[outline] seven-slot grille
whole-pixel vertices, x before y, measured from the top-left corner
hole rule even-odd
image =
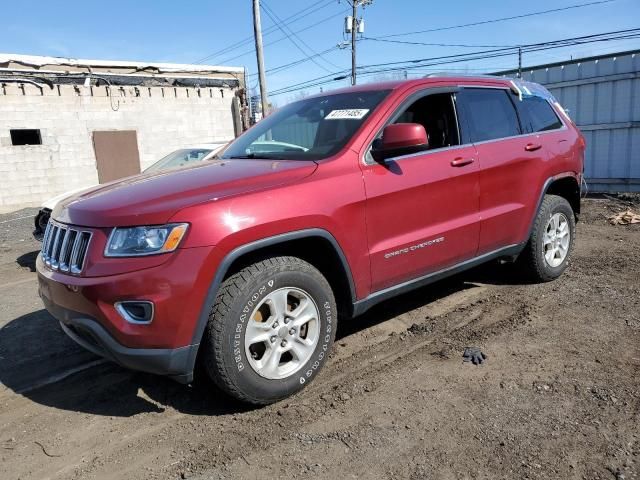
[[[90,241],[92,236],[91,232],[79,230],[73,227],[49,221],[45,231],[41,253],[45,264],[52,269],[77,275],[81,273]]]

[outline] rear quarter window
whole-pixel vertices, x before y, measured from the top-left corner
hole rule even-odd
[[[563,126],[556,113],[547,100],[536,96],[531,97],[525,97],[520,101],[516,100],[521,122],[525,133],[534,133],[558,129]]]
[[[465,88],[456,95],[456,101],[462,108],[466,121],[466,132],[464,136],[466,141],[479,142],[515,136],[521,133],[515,108],[509,97],[509,92],[503,89],[483,88]]]

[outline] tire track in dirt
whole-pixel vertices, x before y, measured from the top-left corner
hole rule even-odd
[[[451,294],[441,297],[437,291],[435,301],[404,313],[390,321],[354,332],[339,341],[346,347],[336,346],[336,353],[318,378],[300,394],[285,402],[286,408],[279,404],[229,417],[206,417],[202,425],[192,425],[188,419],[172,401],[164,399],[145,386],[137,394],[165,411],[153,418],[152,424],[144,426],[138,440],[128,434],[101,451],[100,460],[87,463],[79,460],[86,457],[92,449],[90,445],[65,457],[66,467],[60,459],[60,474],[65,477],[80,478],[100,471],[100,476],[109,475],[103,468],[111,462],[131,456],[129,442],[136,446],[137,454],[145,458],[157,455],[158,441],[164,445],[176,428],[192,430],[196,437],[207,436],[210,429],[219,432],[211,440],[214,448],[198,443],[194,446],[181,435],[172,450],[183,454],[183,458],[165,462],[161,465],[172,475],[190,464],[195,471],[201,469],[195,458],[210,458],[217,466],[233,461],[243,455],[244,449],[259,446],[252,433],[270,423],[276,414],[279,422],[268,427],[277,435],[288,436],[296,432],[299,425],[289,425],[276,413],[283,408],[304,411],[312,404],[326,410],[330,407],[320,397],[330,394],[348,378],[352,381],[364,375],[376,375],[395,361],[408,355],[434,341],[416,337],[409,348],[396,351],[387,344],[399,342],[400,335],[404,335],[409,327],[425,317],[423,311],[427,309],[433,314],[445,315],[449,312],[477,302],[492,286],[481,285],[456,289]],[[131,373],[109,365],[101,365],[67,379],[56,388],[57,404],[71,402],[93,385],[104,384],[111,371],[117,383],[110,382],[115,392],[127,387],[139,374]],[[167,383],[163,388],[178,396],[178,403],[192,401],[181,386]],[[130,471],[124,465],[111,472],[114,479]],[[220,438],[224,438],[224,448],[219,448]],[[416,294],[419,298],[426,296],[424,291]],[[354,320],[367,322],[368,316]],[[402,298],[396,301],[402,304],[407,300]],[[131,432],[131,426],[120,431]],[[40,393],[46,395],[47,387]],[[395,308],[392,304],[385,308]],[[151,381],[151,377],[141,376]]]
[[[415,354],[418,350],[425,349],[431,354],[447,357],[454,355],[461,355],[465,346],[484,341],[491,337],[519,327],[535,319],[535,306],[520,298],[517,287],[506,287],[486,286],[478,294],[467,298],[467,303],[448,303],[447,308],[441,309],[433,309],[429,306],[420,308],[420,312],[429,311],[422,323],[414,323],[402,332],[392,332],[386,339],[357,351],[348,357],[331,363],[328,372],[324,372],[320,379],[301,392],[297,398],[317,397],[343,383],[347,377],[351,380],[375,372],[379,368],[392,368],[395,363]]]
[[[435,360],[443,355],[447,357],[461,355],[463,346],[470,342],[486,342],[491,338],[522,327],[536,318],[536,308],[528,305],[524,299],[518,300],[518,287],[497,287],[491,286],[482,291],[482,295],[467,297],[467,302],[449,303],[445,309],[422,307],[415,311],[423,317],[423,323],[415,323],[402,331],[388,334],[385,339],[355,352],[350,356],[330,362],[313,384],[288,401],[265,408],[249,421],[258,431],[261,425],[276,419],[276,423],[269,428],[269,434],[293,445],[300,442],[324,442],[342,448],[354,449],[361,438],[337,432],[310,436],[301,432],[307,422],[311,422],[330,414],[346,402],[357,401],[359,394],[375,394],[378,378],[387,378],[399,370],[400,366],[418,355],[422,357],[432,355]],[[247,451],[259,448],[259,442],[250,442],[226,452],[226,458],[222,463],[218,456],[212,465],[206,460],[216,456],[201,455],[197,464],[190,459],[180,463],[179,468],[170,472],[177,474],[187,467],[190,472],[204,470],[199,479],[225,478],[218,469],[230,462],[236,466],[243,463],[249,465],[258,460],[254,456],[245,457]],[[382,467],[387,456],[381,452],[377,462]],[[364,429],[375,430],[365,425]],[[362,437],[371,437],[363,432]]]
[[[503,478],[613,478],[614,472],[622,472],[629,480],[639,464],[638,393],[637,314],[640,229],[613,228],[600,218],[595,224],[579,224],[580,242],[563,280],[545,285],[515,285],[508,279],[468,272],[462,279],[483,278],[491,284],[441,283],[386,303],[354,322],[353,327],[342,325],[333,356],[315,381],[296,397],[258,410],[245,409],[205,389],[184,387],[162,378],[127,371],[103,364],[23,396],[4,391],[0,400],[1,441],[10,449],[0,451],[3,478],[140,478],[161,479],[202,474],[202,478],[335,478],[358,474],[362,478]],[[480,368],[461,365],[462,348],[471,344],[488,348],[489,364]],[[59,458],[48,458],[34,442],[38,441]]]

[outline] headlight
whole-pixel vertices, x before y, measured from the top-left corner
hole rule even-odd
[[[164,253],[174,251],[178,246],[188,228],[188,224],[183,223],[179,224],[172,224],[161,226],[146,226],[118,228],[114,228],[108,239],[104,254],[107,257],[132,256],[141,256]]]

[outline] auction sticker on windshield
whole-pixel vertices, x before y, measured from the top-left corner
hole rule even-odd
[[[329,120],[354,119],[358,120],[363,118],[369,111],[369,109],[341,109],[331,111],[325,118],[325,120]]]

